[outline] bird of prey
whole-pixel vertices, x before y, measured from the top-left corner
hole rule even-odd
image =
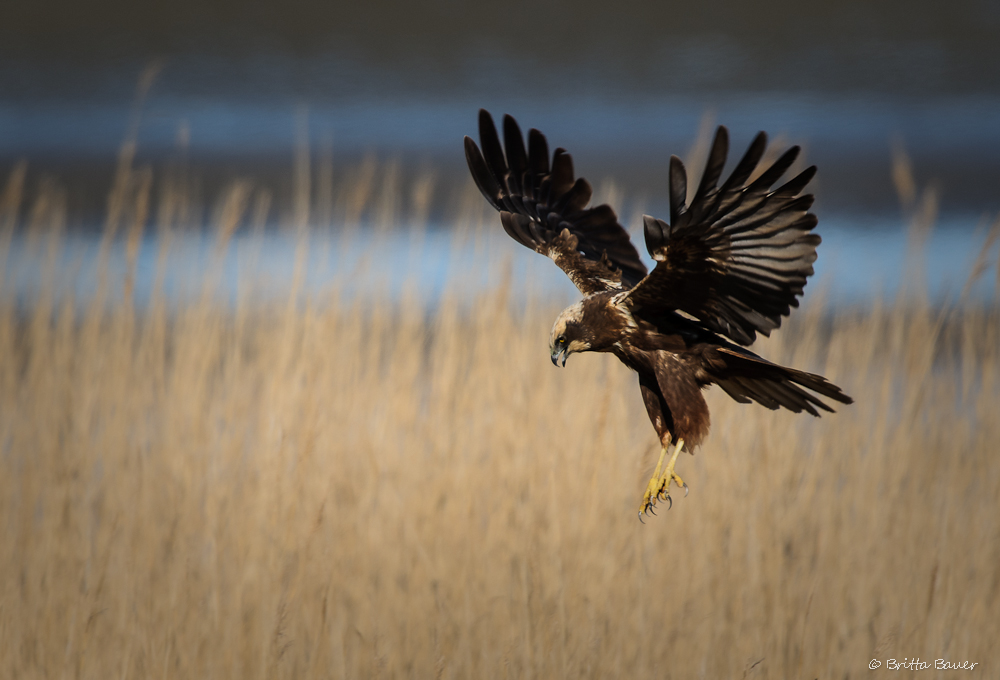
[[[514,240],[552,259],[585,296],[557,316],[549,338],[552,364],[565,366],[568,355],[583,351],[610,352],[637,373],[644,405],[662,446],[659,459],[640,506],[639,520],[660,502],[669,501],[671,483],[688,490],[674,468],[682,448],[692,453],[709,432],[710,416],[702,390],[715,383],[736,401],[819,415],[819,410],[834,411],[816,394],[848,405],[852,399],[823,377],[775,364],[746,349],[760,333],[768,336],[797,305],[813,266],[820,237],[812,231],[818,220],[810,211],[814,197],[801,193],[816,172],[814,165],[772,189],[797,158],[799,147],[792,147],[767,168],[757,171],[768,141],[764,132],[759,133],[727,179],[719,185],[728,152],[728,131],[718,127],[703,175],[689,204],[686,170],[676,155],[669,162],[669,222],[644,215],[645,246],[656,265],[649,273],[610,205],[588,206],[593,190],[584,178],[575,178],[570,154],[558,147],[550,158],[546,137],[536,129],[529,130],[526,147],[520,128],[511,115],[504,116],[502,145],[490,113],[479,111],[480,148],[466,135],[465,155],[477,187],[500,215],[502,226]]]

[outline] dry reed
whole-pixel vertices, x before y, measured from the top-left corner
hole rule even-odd
[[[760,351],[775,360],[824,373],[855,397],[858,403],[822,420],[735,404],[716,389],[709,394],[714,429],[703,448],[679,468],[693,491],[643,526],[635,513],[657,451],[632,375],[609,356],[578,355],[561,371],[548,364],[547,331],[557,309],[540,296],[514,305],[504,284],[475,295],[472,306],[450,297],[432,310],[388,297],[291,296],[285,305],[256,304],[246,295],[227,307],[207,294],[170,312],[160,292],[141,308],[128,296],[109,306],[107,290],[125,282],[106,281],[81,314],[74,299],[46,293],[24,313],[5,292],[0,299],[0,676],[14,678],[266,678],[471,677],[867,678],[871,658],[967,659],[979,664],[969,677],[995,677],[1000,665],[1000,315],[995,305],[940,308],[905,298],[863,310],[802,309]],[[154,213],[161,234],[176,227],[170,205],[151,212],[149,172],[126,168],[118,175],[109,208],[108,240],[120,226],[131,244]],[[354,221],[378,193],[370,161],[341,193],[319,189],[321,218]],[[216,211],[220,253],[242,219],[262,223],[270,199],[240,183]],[[57,191],[48,191],[29,210],[38,241],[57,249],[65,208]],[[5,257],[24,183],[24,168],[15,170],[0,208]],[[402,199],[379,219],[399,219]]]

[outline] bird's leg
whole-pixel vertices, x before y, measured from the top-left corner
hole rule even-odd
[[[685,495],[687,495],[688,489],[687,484],[676,474],[675,469],[676,461],[684,445],[684,439],[679,439],[675,445],[672,455],[660,479],[659,490],[658,496],[663,493],[669,499],[669,486],[671,481],[675,482],[679,488],[685,489]]]
[[[648,513],[656,501],[660,489],[661,473],[666,454],[669,448],[669,443],[662,446],[660,455],[654,472],[647,486],[642,505],[640,509],[640,520],[642,514]]]
[[[688,489],[687,485],[675,472],[675,464],[684,444],[684,439],[679,439],[674,446],[669,460],[664,467],[664,461],[670,447],[669,443],[663,446],[655,471],[647,487],[639,514],[641,520],[643,515],[649,513],[656,504],[657,500],[669,501],[672,506],[672,500],[669,493],[669,488],[672,480],[680,488],[685,488],[685,496]]]

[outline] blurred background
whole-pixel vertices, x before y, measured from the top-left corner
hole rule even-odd
[[[890,658],[976,663],[970,678],[1000,677],[1000,266],[1000,5],[991,0],[938,3],[895,0],[516,3],[231,1],[5,0],[0,11],[0,677],[357,678],[890,678]],[[820,172],[811,184],[823,243],[800,310],[752,348],[770,360],[827,376],[856,400],[819,419],[737,403],[709,388],[712,431],[700,450],[677,465],[692,492],[641,525],[635,515],[660,450],[631,373],[608,355],[583,354],[554,370],[546,346],[552,319],[578,292],[555,266],[511,241],[467,174],[461,138],[476,134],[480,106],[542,130],[617,211],[641,248],[641,213],[665,216],[668,157],[676,153],[698,177],[715,124],[731,128],[730,169],[758,130],[767,130],[777,152],[797,143]]]
[[[135,131],[138,162],[184,161],[207,205],[233,177],[248,177],[274,189],[277,206],[293,197],[293,151],[304,138],[316,159],[331,158],[336,172],[346,173],[367,157],[396,163],[404,186],[433,171],[429,222],[440,225],[456,194],[470,186],[460,145],[463,134],[476,135],[477,108],[515,115],[524,128],[537,127],[574,154],[577,170],[599,188],[604,179],[614,182],[619,212],[624,221],[643,211],[663,214],[668,155],[687,157],[704,128],[725,123],[732,131],[735,156],[759,129],[806,148],[806,159],[821,169],[814,186],[826,246],[818,270],[854,302],[864,298],[877,271],[887,271],[880,286],[891,289],[901,273],[901,195],[891,169],[894,157],[907,156],[916,190],[930,189],[938,232],[928,279],[937,293],[950,286],[946,272],[966,268],[971,236],[1000,206],[1000,8],[987,0],[959,0],[953,3],[849,0],[835,3],[715,1],[703,3],[598,2],[479,4],[437,0],[415,3],[224,2],[15,2],[7,3],[0,27],[0,162],[5,168],[26,157],[36,175],[54,175],[68,188],[69,224],[74,230],[100,224],[120,145],[136,112],[136,84],[145,68],[154,70]],[[904,187],[903,203],[916,198]]]
[[[955,216],[996,208],[1000,86],[1000,8],[987,0],[959,0],[954,3],[850,0],[834,3],[712,1],[704,3],[595,2],[481,4],[444,1],[355,3],[195,1],[133,3],[109,1],[7,2],[0,32],[0,152],[5,159],[28,156],[43,167],[71,173],[96,163],[109,166],[125,132],[138,74],[154,59],[163,69],[149,95],[138,140],[146,157],[162,156],[175,147],[181,129],[193,159],[206,166],[287,169],[297,107],[308,104],[314,137],[331,136],[336,155],[347,158],[371,151],[462,171],[461,135],[474,133],[477,108],[509,113],[556,138],[556,143],[576,152],[578,166],[589,175],[610,174],[641,193],[661,191],[667,156],[687,151],[706,112],[732,129],[738,142],[761,128],[808,146],[811,160],[820,165],[825,210],[886,214],[897,208],[889,182],[889,147],[894,140],[910,150],[918,178],[939,182],[943,212]]]

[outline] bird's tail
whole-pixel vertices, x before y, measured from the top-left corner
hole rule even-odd
[[[733,399],[741,403],[748,403],[752,400],[772,410],[783,407],[797,413],[804,411],[816,416],[821,415],[817,409],[830,412],[835,410],[806,389],[840,403],[849,404],[854,401],[838,387],[821,376],[774,364],[742,348],[720,347],[716,350],[726,366],[713,380]]]

